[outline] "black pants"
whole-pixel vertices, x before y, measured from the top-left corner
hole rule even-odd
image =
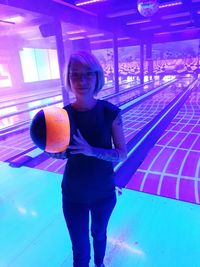
[[[89,229],[89,212],[91,215],[91,234],[93,238],[94,257],[94,261],[97,266],[100,266],[103,262],[105,254],[106,249],[107,235],[107,227],[109,219],[114,208],[116,203],[116,195],[109,198],[100,200],[89,204],[77,203],[73,203],[66,201],[63,197],[63,209],[64,215],[70,236],[72,242],[73,258],[73,267],[89,267],[90,255]]]

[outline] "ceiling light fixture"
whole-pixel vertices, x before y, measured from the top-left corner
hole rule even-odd
[[[146,23],[151,22],[151,20],[147,19],[149,20],[141,20],[129,22],[126,23],[126,25],[132,25]]]
[[[85,0],[87,1],[83,0],[77,0],[79,1],[75,1],[75,5],[77,6],[81,6],[85,5],[92,4],[100,2],[104,2],[108,0]]]
[[[127,40],[131,38],[129,37],[121,37],[116,39],[120,40]]]
[[[92,41],[89,43],[101,43],[110,42],[114,40],[112,39],[108,39],[106,40],[102,40]]]
[[[190,13],[188,12],[181,12],[183,13],[179,13],[168,15],[162,16],[162,19],[166,19],[177,18],[188,16],[190,16]]]
[[[62,0],[51,0],[57,3],[71,8],[82,12],[93,16],[97,17],[97,14],[94,13],[89,11],[76,6],[72,4],[66,2]]]
[[[153,34],[157,36],[158,35],[163,35],[170,34],[170,32],[161,32]]]
[[[69,31],[65,33],[70,35],[71,34],[77,34],[86,32],[83,28],[82,30],[79,30]]]
[[[175,30],[168,32],[157,33],[153,34],[156,36],[163,35],[170,35],[174,33],[182,33],[186,31],[186,29],[181,29],[183,30]],[[191,31],[194,29],[189,30]],[[194,30],[196,30],[195,28]]]
[[[4,17],[4,18],[0,20],[0,22],[14,25],[15,24],[22,23],[24,19],[24,17],[20,15],[18,15],[14,16]]]
[[[15,25],[16,23],[5,20],[0,20],[0,23],[4,24],[2,23],[9,25]]]
[[[73,37],[67,38],[70,40],[74,40],[85,39],[85,37],[83,36],[75,36],[77,37]]]
[[[129,9],[131,10],[126,10],[119,12],[109,14],[105,17],[111,18],[124,16],[129,15],[136,14],[137,13],[136,9]]]
[[[166,8],[179,5],[182,5],[182,1],[177,1],[173,2],[166,2],[165,4],[161,4],[160,3],[159,8]]]
[[[93,34],[87,35],[87,37],[92,38],[104,36],[104,33],[99,33],[97,34]]]
[[[189,24],[192,22],[189,20],[185,21],[182,21],[178,22],[170,23],[171,26],[176,26]]]

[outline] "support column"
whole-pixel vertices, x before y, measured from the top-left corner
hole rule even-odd
[[[200,72],[200,38],[199,40],[198,53],[198,57],[197,70],[197,78]]]
[[[59,68],[60,76],[61,86],[63,101],[64,106],[68,104],[69,102],[69,96],[67,91],[65,87],[64,75],[65,59],[65,54],[63,41],[62,34],[62,26],[60,21],[56,21],[55,24],[55,34],[57,49],[58,58]]]
[[[15,49],[11,55],[11,59],[12,58],[10,62],[9,63],[9,70],[11,75],[12,83],[12,87],[16,92],[21,90],[23,86],[24,89],[24,82],[22,68],[20,58],[20,51],[21,50],[17,49],[16,50]]]
[[[148,63],[148,75],[150,80],[154,79],[153,78],[153,66],[152,51],[152,43],[150,42],[146,44],[146,59]]]
[[[144,43],[141,43],[140,46],[140,84],[143,84],[144,82]]]
[[[115,87],[115,91],[116,93],[119,92],[119,71],[118,56],[118,43],[117,38],[115,35],[113,38],[113,43],[114,59],[114,75]]]

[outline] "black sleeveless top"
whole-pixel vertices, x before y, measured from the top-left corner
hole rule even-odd
[[[111,196],[115,193],[115,185],[114,178],[113,163],[108,161],[102,160],[95,157],[88,156],[81,154],[71,155],[68,152],[68,158],[63,177],[62,188],[63,197],[68,201],[85,203],[94,201]],[[84,112],[75,110],[70,104],[63,108],[68,111],[70,122],[71,135],[76,134],[76,130],[79,129],[82,135],[91,146],[99,148],[112,149],[112,143],[111,135],[112,131],[112,123],[120,111],[118,107],[104,100],[97,100],[96,105],[90,110]],[[70,143],[73,144],[72,137]]]

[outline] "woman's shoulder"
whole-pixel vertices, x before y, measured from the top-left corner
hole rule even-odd
[[[106,100],[98,100],[101,106],[105,107],[104,108],[112,110],[117,110],[115,109],[119,110],[119,107],[118,106],[113,104],[110,102]]]
[[[121,109],[117,106],[105,100],[100,100],[100,102],[103,107],[102,109],[104,114],[108,120],[112,122],[117,116],[120,113]]]

